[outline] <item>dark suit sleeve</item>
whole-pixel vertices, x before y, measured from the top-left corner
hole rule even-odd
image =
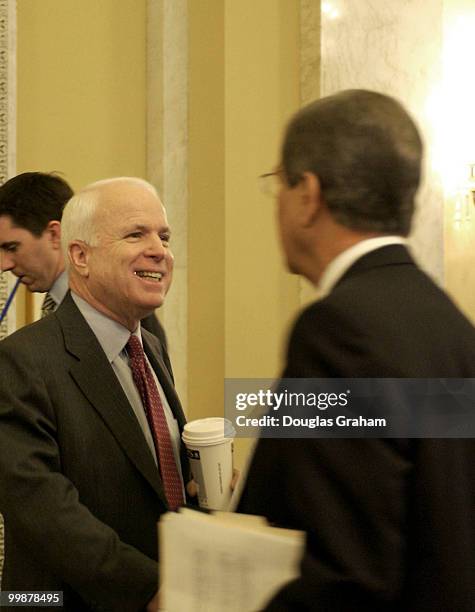
[[[309,610],[340,611],[387,610],[402,588],[403,575],[405,515],[404,498],[411,464],[399,446],[388,441],[361,439],[263,439],[258,442],[238,511],[266,516],[273,524],[307,531],[307,548],[301,564],[301,577],[283,588],[265,608],[271,611]],[[283,378],[316,378],[357,376],[371,368],[371,355],[364,333],[352,327],[345,318],[323,307],[316,314],[313,308],[303,314],[295,326],[289,344],[287,366]]]
[[[8,341],[3,341],[0,346],[0,511],[4,514],[6,534],[15,533],[16,540],[12,543],[12,554],[16,544],[23,549],[31,550],[31,556],[57,578],[60,584],[69,584],[93,609],[118,610],[139,610],[151,599],[157,587],[157,563],[134,548],[121,541],[117,534],[83,505],[74,486],[62,473],[62,456],[56,441],[58,430],[65,425],[57,420],[46,389],[35,362],[34,350],[18,352],[10,351]],[[9,548],[6,552],[6,566],[9,562]]]

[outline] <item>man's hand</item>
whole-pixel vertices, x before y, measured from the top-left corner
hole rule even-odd
[[[234,490],[240,477],[241,471],[236,468],[233,469],[233,474],[231,484],[230,483],[231,490],[235,491]]]
[[[186,488],[187,494],[191,497],[195,497],[198,492],[198,485],[193,479],[187,483]],[[232,478],[230,485],[231,490],[234,490],[239,479],[240,475],[240,470],[234,467]]]
[[[197,495],[198,491],[198,485],[193,479],[187,483],[186,488],[187,493],[190,497],[194,497]]]

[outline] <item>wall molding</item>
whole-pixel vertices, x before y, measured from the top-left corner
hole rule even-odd
[[[157,189],[167,210],[168,220],[172,230],[171,247],[175,257],[174,278],[171,289],[159,314],[166,331],[177,391],[185,410],[187,405],[188,333],[188,110],[188,0],[148,0],[147,5],[147,171],[148,179]]]
[[[16,0],[0,0],[0,185],[15,173],[16,143],[16,9]],[[4,304],[15,282],[14,277],[10,274],[0,274],[0,307]],[[0,340],[14,330],[16,321],[14,309],[10,307],[10,312],[0,326]],[[3,517],[0,513],[0,589],[3,570],[5,549],[4,548],[4,524]]]
[[[16,0],[0,0],[0,184],[2,184],[9,178],[15,174],[16,144]],[[4,305],[9,293],[12,289],[16,279],[10,274],[0,274],[0,306]],[[11,306],[9,313],[0,326],[0,340],[15,329],[16,321],[14,306]]]

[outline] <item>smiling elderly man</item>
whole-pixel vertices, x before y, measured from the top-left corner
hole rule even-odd
[[[158,341],[140,327],[140,320],[163,303],[172,279],[173,259],[169,246],[170,232],[164,208],[154,188],[143,180],[121,177],[92,184],[71,199],[63,212],[62,243],[69,257],[69,280],[71,290],[55,313],[7,338],[0,346],[0,507],[6,523],[6,553],[3,589],[22,591],[42,590],[63,591],[66,610],[137,610],[156,607],[157,571],[156,522],[161,514],[184,503],[189,471],[179,438],[185,419]]]
[[[41,311],[43,317],[57,308],[68,292],[68,276],[61,244],[61,221],[63,209],[66,203],[73,195],[72,189],[64,179],[54,173],[32,172],[24,172],[6,181],[0,188],[0,271],[9,271],[18,277],[27,290],[33,293],[46,292]],[[141,320],[141,325],[156,336],[163,345],[164,358],[169,366],[165,333],[154,313]]]

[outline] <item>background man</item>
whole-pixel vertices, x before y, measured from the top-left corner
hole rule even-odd
[[[71,199],[65,208],[62,225],[63,245],[70,258],[69,279],[71,290],[55,312],[0,342],[0,509],[5,517],[6,549],[3,590],[64,590],[65,610],[128,610],[155,609],[157,585],[157,562],[156,521],[161,514],[184,503],[184,486],[189,480],[187,464],[179,438],[185,419],[160,347],[155,337],[141,328],[140,319],[162,305],[172,279],[173,257],[169,248],[170,231],[162,203],[151,185],[138,179],[122,178],[96,182]]]
[[[352,90],[324,98],[302,109],[290,122],[283,143],[281,165],[275,174],[280,182],[278,217],[281,241],[289,269],[306,277],[320,289],[323,297],[302,312],[291,331],[283,378],[370,377],[475,377],[475,330],[448,298],[416,265],[406,247],[420,175],[422,145],[417,129],[403,108],[394,99],[370,91]],[[286,586],[268,606],[268,610],[364,611],[383,610],[469,612],[475,600],[475,527],[473,508],[475,497],[475,444],[473,440],[263,439],[258,443],[239,510],[267,516],[274,523],[305,530],[309,536],[300,579]]]
[[[18,175],[9,180],[0,187],[0,271],[10,271],[21,280],[30,292],[48,292],[43,303],[42,314],[44,315],[56,309],[63,300],[68,290],[68,281],[64,258],[61,247],[61,219],[64,206],[73,195],[73,191],[66,181],[58,175],[38,172],[27,172]],[[149,331],[158,337],[166,350],[166,341],[164,330],[153,313],[141,323]],[[168,356],[165,354],[168,366]]]
[[[68,289],[67,276],[64,272],[64,260],[61,249],[60,239],[61,235],[60,224],[63,207],[73,194],[72,188],[58,175],[35,172],[27,172],[14,177],[0,187],[0,262],[2,271],[11,270],[31,292],[44,292],[52,290],[58,295],[57,303],[61,302]]]

